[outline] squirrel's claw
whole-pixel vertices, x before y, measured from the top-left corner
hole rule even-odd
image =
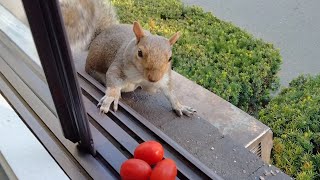
[[[180,117],[183,115],[182,111],[179,109],[175,109],[176,114]]]
[[[103,96],[99,101],[97,105],[98,109],[102,104],[102,103],[104,100],[106,96]]]
[[[195,113],[196,111],[194,108],[182,105],[174,109],[175,111],[178,116],[182,116],[183,114],[189,117]]]
[[[183,106],[182,110],[183,114],[187,115],[185,116],[190,116],[194,114],[196,111],[194,108],[186,106]]]
[[[114,100],[114,98],[112,97],[107,97],[106,95],[102,97],[99,102],[97,106],[100,110],[100,114],[107,113],[109,112],[109,109],[111,104]]]
[[[118,107],[118,105],[119,99],[115,99],[113,103],[114,103],[114,104],[113,108],[115,112],[117,111]]]
[[[97,106],[99,109],[100,107],[100,113],[105,113],[105,114],[109,112],[110,108],[110,107],[113,101],[113,107],[114,111],[117,111],[118,107],[119,100],[120,96],[120,90],[118,89],[113,89],[111,88],[107,90],[106,95],[102,97]]]

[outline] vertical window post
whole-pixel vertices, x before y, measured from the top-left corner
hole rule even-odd
[[[64,27],[58,0],[22,0],[37,49],[52,96],[59,118],[63,131],[65,137],[74,143],[78,142],[80,147],[88,152],[95,153],[94,146],[89,126],[89,124],[83,104],[81,92],[78,83],[75,72],[70,49]]]

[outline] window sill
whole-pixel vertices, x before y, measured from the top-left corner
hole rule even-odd
[[[9,175],[9,179],[54,179],[69,179],[55,161],[27,127],[25,125],[19,117],[0,94],[0,162],[0,166],[4,165],[5,172]],[[2,177],[0,174],[0,179]]]
[[[4,44],[0,44],[0,54],[4,55],[0,60],[0,90],[3,95],[13,107],[27,126],[29,127],[65,172],[72,179],[118,179],[121,163],[132,156],[134,149],[140,142],[150,140],[156,140],[162,143],[165,149],[166,157],[173,159],[177,164],[179,172],[177,178],[184,179],[199,179],[206,178],[220,179],[215,173],[196,158],[149,122],[121,103],[117,113],[111,112],[106,115],[101,116],[96,106],[97,100],[102,97],[102,92],[98,86],[94,86],[95,81],[91,81],[89,75],[88,78],[79,75],[80,84],[85,96],[83,96],[84,102],[90,121],[91,129],[98,155],[94,157],[89,154],[84,154],[78,150],[77,146],[64,138],[57,118],[50,103],[46,103],[45,99],[50,99],[50,95],[46,86],[36,86],[44,83],[32,69],[27,69],[27,64],[21,71],[17,71],[22,65],[17,54],[12,54]],[[32,84],[27,84],[27,79],[32,79]]]

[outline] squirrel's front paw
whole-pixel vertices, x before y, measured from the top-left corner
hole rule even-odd
[[[106,92],[105,96],[102,97],[97,106],[100,107],[100,113],[107,113],[109,110],[112,103],[113,101],[113,107],[114,111],[117,111],[118,107],[118,104],[121,93],[120,89],[116,88],[108,88]]]
[[[182,116],[183,114],[187,116],[189,116],[193,115],[196,111],[194,108],[186,106],[180,104],[176,107],[174,107],[174,109],[176,113],[178,116]]]

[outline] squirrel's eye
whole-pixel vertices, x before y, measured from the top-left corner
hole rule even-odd
[[[170,62],[172,59],[172,57],[170,57],[168,61]]]
[[[143,56],[142,51],[140,50],[138,50],[138,55],[141,59]]]

